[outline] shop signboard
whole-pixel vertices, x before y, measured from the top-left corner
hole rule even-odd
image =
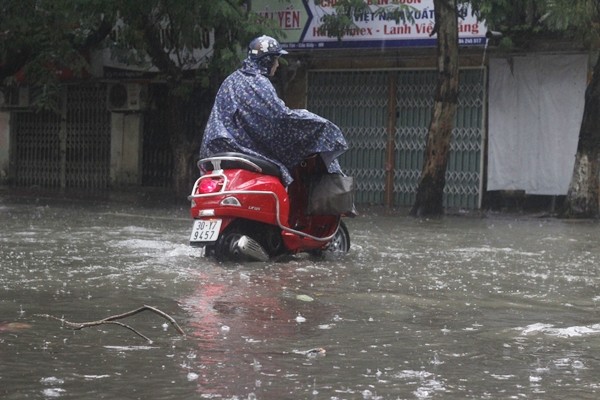
[[[433,0],[364,0],[369,8],[352,14],[353,26],[347,29],[340,41],[337,36],[329,36],[322,26],[322,17],[335,14],[336,0],[252,0],[252,10],[263,17],[273,20],[285,33],[285,37],[281,40],[283,47],[295,49],[365,48],[427,47],[436,46],[436,35],[431,36],[435,22]],[[486,24],[472,15],[470,8],[466,7],[459,10],[459,46],[478,46],[485,45]],[[399,13],[404,13],[404,18],[400,18]]]

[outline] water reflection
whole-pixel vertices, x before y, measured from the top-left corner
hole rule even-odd
[[[199,391],[206,394],[230,394],[249,393],[279,386],[280,393],[283,399],[289,384],[281,381],[281,366],[275,368],[272,364],[285,359],[299,360],[303,363],[310,363],[312,358],[319,356],[322,352],[299,348],[296,341],[309,336],[316,329],[330,329],[324,322],[331,318],[333,309],[304,293],[302,272],[309,271],[298,261],[268,265],[255,264],[253,270],[237,265],[226,265],[215,269],[196,272],[194,280],[197,284],[192,294],[181,301],[190,316],[189,325],[192,337],[197,341],[198,349],[190,355],[190,361],[184,365],[192,371],[197,369]],[[288,380],[296,374],[283,374]],[[222,376],[230,377],[223,381]]]

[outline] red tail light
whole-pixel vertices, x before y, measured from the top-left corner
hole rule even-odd
[[[198,189],[199,194],[203,194],[212,193],[219,191],[219,190],[222,185],[222,180],[213,179],[207,178],[209,179],[203,179],[200,183]]]

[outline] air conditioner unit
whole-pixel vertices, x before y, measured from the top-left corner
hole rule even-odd
[[[109,111],[116,112],[135,112],[144,110],[146,107],[148,99],[147,85],[136,83],[116,83],[108,85],[107,98],[107,107]]]
[[[0,89],[0,109],[6,109],[10,110],[19,109],[27,109],[30,105],[30,93],[28,87],[5,87]]]

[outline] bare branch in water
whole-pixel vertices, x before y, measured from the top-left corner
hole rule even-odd
[[[47,314],[35,314],[35,316],[57,320],[64,324],[65,327],[75,330],[79,330],[90,327],[108,324],[118,325],[130,330],[150,343],[153,341],[129,325],[117,321],[134,315],[144,311],[150,311],[160,316],[169,321],[179,334],[185,336],[185,333],[182,329],[172,317],[166,313],[154,307],[147,305],[145,305],[137,309],[124,313],[107,317],[100,320],[87,322],[72,322],[62,318]]]

